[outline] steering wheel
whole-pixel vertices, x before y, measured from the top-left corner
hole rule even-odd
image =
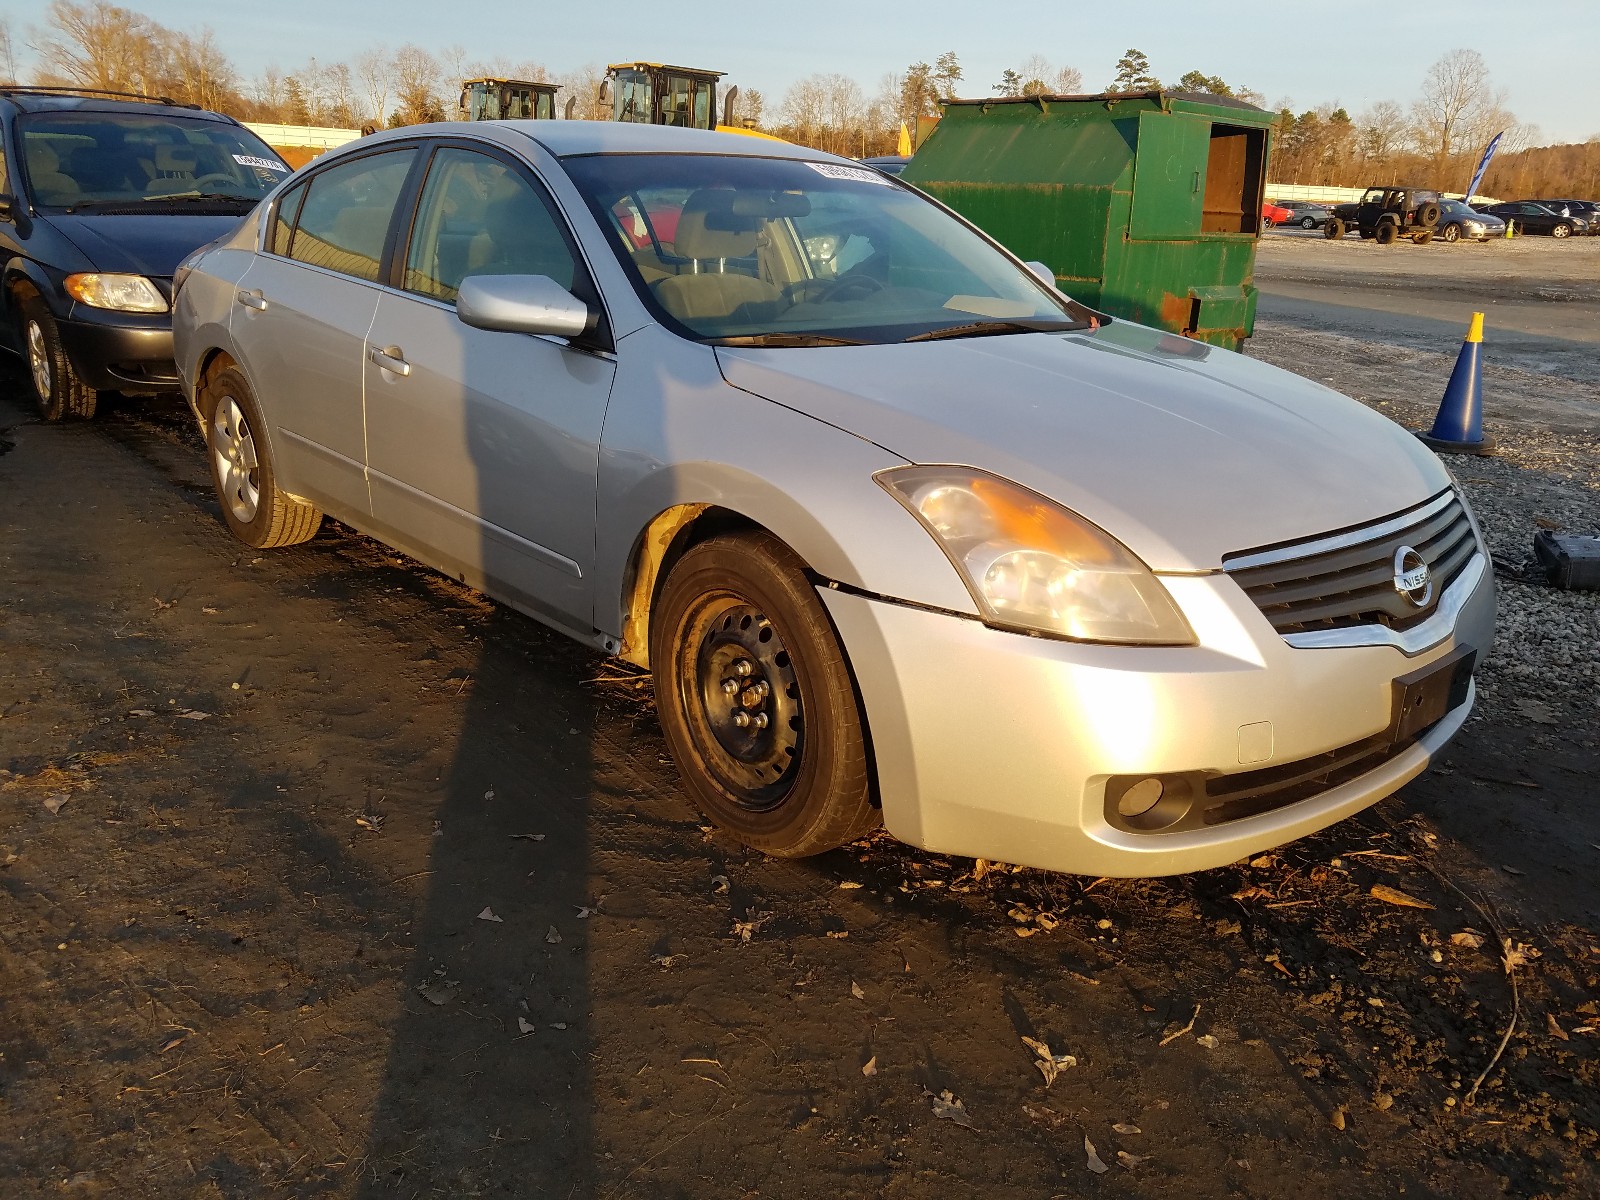
[[[790,285],[785,291],[785,296],[793,305],[814,299],[820,303],[834,302],[851,298],[862,298],[884,289],[884,284],[871,276],[859,274],[848,274],[832,280],[809,279]]]
[[[234,184],[238,182],[236,178],[230,174],[223,172],[216,172],[203,175],[193,181],[193,188],[200,188],[208,184]]]

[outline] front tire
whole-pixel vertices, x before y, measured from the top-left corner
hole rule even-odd
[[[718,536],[689,549],[670,571],[651,622],[651,656],[661,728],[693,802],[710,819],[744,844],[777,857],[799,857],[828,851],[871,832],[881,819],[872,801],[864,721],[847,662],[827,614],[796,555],[769,533]]]
[[[1331,217],[1324,227],[1324,235],[1329,240],[1340,240],[1346,235],[1346,227],[1344,221],[1337,217]]]
[[[264,436],[265,422],[247,381],[237,366],[229,364],[208,374],[202,393],[202,410],[206,417],[206,439],[214,484],[228,528],[245,544],[260,549],[281,547],[309,540],[319,529],[323,514],[314,507],[290,496],[279,489]]]
[[[1570,236],[1572,231],[1571,226],[1564,224],[1556,224],[1551,231],[1551,236],[1558,238],[1566,238]]]
[[[94,417],[99,394],[82,381],[63,349],[56,320],[41,296],[30,292],[21,296],[21,338],[32,391],[41,416],[47,422],[57,422],[67,419],[89,419]]]

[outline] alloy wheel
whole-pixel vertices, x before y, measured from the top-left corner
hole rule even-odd
[[[211,424],[211,445],[216,474],[224,501],[235,518],[242,524],[249,524],[256,516],[260,504],[259,465],[251,429],[243,411],[234,397],[226,394],[219,398]]]
[[[26,324],[27,355],[33,382],[38,396],[47,403],[51,398],[53,385],[53,375],[48,345],[43,328],[37,320],[29,320]]]

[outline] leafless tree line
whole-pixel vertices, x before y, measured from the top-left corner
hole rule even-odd
[[[271,66],[251,79],[238,72],[209,27],[187,32],[168,28],[140,13],[99,0],[50,0],[42,25],[17,32],[0,19],[0,77],[17,80],[19,49],[34,51],[33,82],[166,96],[251,120],[305,125],[390,127],[455,117],[460,81],[479,76],[558,81],[579,119],[608,118],[598,99],[604,66],[593,62],[554,76],[538,62],[475,58],[459,45],[432,51],[414,44],[370,47],[349,62],[312,59],[288,71]],[[1447,54],[1430,68],[1412,105],[1383,100],[1355,117],[1333,103],[1296,113],[1288,100],[1281,101],[1271,176],[1277,183],[1358,184],[1410,181],[1460,191],[1489,138],[1505,129],[1499,157],[1480,190],[1509,195],[1530,191],[1595,193],[1600,134],[1586,146],[1532,148],[1539,129],[1517,122],[1479,52],[1462,49]],[[943,102],[958,95],[1074,94],[1084,90],[1082,71],[1031,54],[987,90],[966,78],[955,50],[883,75],[871,94],[855,80],[835,72],[817,73],[795,82],[775,105],[749,85],[742,86],[734,119],[796,142],[854,157],[893,153],[903,127],[914,133],[918,117],[937,116]],[[1110,90],[1162,87],[1142,52],[1131,48],[1117,64]],[[1192,70],[1167,86],[1263,103],[1259,94]]]

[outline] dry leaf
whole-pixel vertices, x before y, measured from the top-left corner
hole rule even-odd
[[[1504,968],[1509,972],[1520,966],[1530,966],[1533,960],[1540,957],[1540,953],[1536,948],[1524,943],[1514,943],[1508,938],[1502,942]]]
[[[876,1056],[874,1055],[861,1068],[861,1072],[864,1076],[869,1077],[875,1076],[878,1070]]]
[[[1153,1155],[1134,1155],[1120,1149],[1117,1153],[1117,1159],[1120,1166],[1130,1170],[1149,1160]]]
[[[851,995],[858,1000],[865,1000],[865,992],[856,981],[852,981],[850,987]]]
[[[730,933],[740,938],[741,942],[748,943],[757,932],[773,917],[773,913],[751,910],[746,913],[746,919],[733,921]]]
[[[525,1035],[534,1033],[537,1027],[520,1015],[518,1018],[518,1027],[521,1035]]]
[[[1099,1156],[1094,1145],[1086,1134],[1083,1143],[1087,1158],[1087,1166],[1090,1171],[1099,1174],[1104,1173],[1109,1169],[1107,1165]]]
[[[358,814],[355,819],[358,826],[373,832],[381,832],[384,821],[384,815],[376,813],[371,814]]]
[[[730,883],[728,877],[724,875],[716,875],[711,878],[712,890],[714,894],[725,894],[729,891]]]
[[[545,941],[550,944],[560,944],[563,939],[557,928],[551,924],[545,936]]]
[[[962,1101],[957,1098],[948,1090],[943,1090],[937,1096],[925,1090],[925,1094],[931,1096],[933,1113],[938,1118],[943,1118],[970,1129],[975,1128],[966,1112]]]
[[[1219,1042],[1215,1036],[1208,1034],[1196,1037],[1197,1044],[1209,1050],[1214,1050],[1218,1048]]]
[[[535,842],[541,842],[545,839],[546,835],[542,833],[524,833],[509,835],[514,840],[527,840]]]
[[[1329,1118],[1330,1122],[1335,1129],[1341,1131],[1346,1128],[1346,1109],[1341,1105],[1333,1110],[1330,1114]]]
[[[478,919],[491,922],[499,923],[503,923],[503,919],[492,912],[492,908],[486,906],[478,915]]]
[[[453,997],[458,985],[447,983],[442,980],[417,986],[417,990],[422,997],[433,1005],[440,1006],[447,1004]]]
[[[212,714],[198,710],[187,710],[176,714],[182,719],[187,719],[197,721],[202,721],[210,718]]]
[[[58,814],[62,807],[66,805],[71,799],[70,794],[64,793],[46,797],[42,802],[44,807],[53,815]]]
[[[1432,911],[1434,907],[1431,903],[1418,899],[1396,889],[1381,884],[1372,886],[1369,893],[1375,898],[1394,905]]]
[[[1553,1014],[1547,1013],[1547,1026],[1551,1035],[1563,1041],[1569,1040],[1569,1037],[1559,1024]]]
[[[1454,934],[1449,938],[1450,944],[1461,947],[1475,950],[1481,948],[1485,939],[1483,935],[1472,929],[1468,929]]]
[[[850,890],[859,889],[863,887],[862,883],[855,881],[841,881],[838,885],[839,889]]]
[[[164,1053],[177,1047],[185,1041],[187,1036],[187,1032],[178,1032],[170,1036],[160,1047],[159,1053]]]
[[[1118,1133],[1124,1135],[1137,1135],[1142,1134],[1142,1129],[1136,1125],[1125,1123],[1117,1123],[1112,1126],[1113,1130]]]
[[[1065,1054],[1059,1055],[1053,1054],[1050,1048],[1044,1041],[1022,1036],[1023,1043],[1029,1047],[1035,1054],[1034,1066],[1042,1073],[1047,1089],[1051,1086],[1057,1076],[1066,1070],[1078,1066],[1075,1056]]]
[[[483,799],[486,801],[494,801],[496,793],[493,785],[490,785],[483,795]]]
[[[145,718],[155,716],[154,710],[144,709],[135,709],[129,711],[128,716],[139,718]]]
[[[678,953],[677,954],[651,955],[651,962],[659,966],[664,970],[670,969],[678,961],[687,958],[687,954]]]

